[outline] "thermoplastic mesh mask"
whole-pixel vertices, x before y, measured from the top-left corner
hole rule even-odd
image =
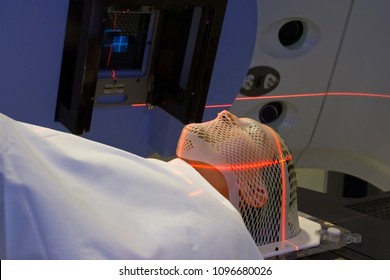
[[[204,123],[190,124],[184,127],[177,146],[177,154],[179,158],[206,163],[213,166],[223,174],[227,182],[229,193],[229,200],[241,214],[246,225],[257,245],[262,245],[292,238],[300,232],[297,210],[296,187],[295,173],[291,155],[283,141],[275,131],[269,127],[247,118],[239,118],[224,110],[214,120]]]

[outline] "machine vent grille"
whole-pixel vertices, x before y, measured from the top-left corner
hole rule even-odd
[[[348,208],[368,215],[374,217],[389,221],[390,221],[390,197],[386,197],[386,198],[377,199],[369,201],[346,206]]]

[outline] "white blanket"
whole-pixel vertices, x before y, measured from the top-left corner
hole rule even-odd
[[[127,152],[66,133],[18,122],[0,114],[0,259],[262,259],[261,255],[240,217],[232,205],[189,165],[179,159],[168,162],[152,159],[146,159]]]

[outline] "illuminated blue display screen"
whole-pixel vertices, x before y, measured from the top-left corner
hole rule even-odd
[[[110,11],[107,15],[104,32],[103,43],[103,47],[101,51],[100,64],[100,71],[99,76],[101,77],[105,76],[110,77],[113,70],[116,71],[121,71],[127,75],[139,75],[143,74],[146,68],[150,43],[151,37],[151,32],[149,28],[151,17],[151,13],[143,13],[123,11]]]
[[[126,36],[115,36],[113,39],[112,48],[113,52],[126,52],[128,48],[128,37]]]

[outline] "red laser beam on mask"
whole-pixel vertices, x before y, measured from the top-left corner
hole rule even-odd
[[[268,128],[272,135],[275,141],[277,147],[278,153],[280,160],[281,178],[282,184],[282,191],[281,195],[282,199],[281,212],[281,240],[286,240],[286,214],[287,210],[286,199],[287,192],[286,191],[287,186],[286,179],[285,160],[283,160],[283,153],[282,146],[278,137],[275,131],[272,129],[268,127]]]
[[[244,163],[232,165],[218,165],[214,166],[198,163],[191,163],[191,166],[195,168],[212,169],[216,168],[217,169],[221,171],[226,170],[232,170],[236,171],[252,169],[263,168],[276,165],[283,164],[288,161],[292,160],[292,156],[290,155],[281,159],[271,160],[265,160],[249,163]],[[180,151],[178,153],[180,156]]]

